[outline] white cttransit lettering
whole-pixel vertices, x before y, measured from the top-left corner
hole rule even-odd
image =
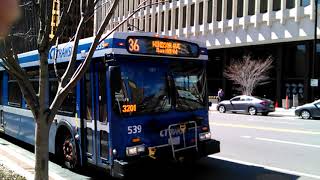
[[[179,129],[170,129],[170,132],[172,136],[175,136],[183,134],[181,133],[183,132]],[[160,133],[160,137],[168,137],[169,136],[168,129],[163,129],[165,130],[161,130]]]
[[[49,54],[50,58],[49,56],[49,59],[54,59],[56,56],[56,52],[57,54],[57,58],[59,58],[70,57],[72,52],[72,46],[68,46],[70,47],[61,48],[63,49],[58,49],[58,53],[57,50],[57,48],[51,48]]]

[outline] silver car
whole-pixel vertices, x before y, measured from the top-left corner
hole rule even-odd
[[[273,101],[267,99],[259,98],[251,96],[244,95],[240,95],[232,98],[233,99],[221,101],[217,106],[217,110],[221,113],[228,111],[236,113],[238,112],[243,113],[248,113],[251,115],[257,115],[255,114],[260,113],[263,115],[268,115],[269,112],[274,112],[275,108],[273,104]]]
[[[320,117],[320,100],[318,100],[311,103],[305,104],[301,106],[298,106],[295,111],[295,115],[298,116],[299,116],[304,119],[308,119],[313,118]]]

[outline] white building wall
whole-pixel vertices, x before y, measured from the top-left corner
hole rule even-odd
[[[158,33],[163,35],[185,37],[206,42],[208,49],[213,49],[231,47],[294,41],[314,39],[314,29],[315,5],[314,0],[215,0],[171,0],[161,4],[155,5],[141,9],[129,22],[125,23],[118,31],[127,31],[129,26],[134,31],[140,30]],[[112,25],[108,26],[107,31],[111,29],[141,5],[159,2],[156,0],[120,0],[119,9],[112,20]],[[107,11],[107,8],[97,8],[95,15],[95,30],[99,25],[103,17]],[[318,37],[320,33],[318,21]],[[265,8],[267,12],[260,12]],[[103,3],[107,6],[111,3]]]

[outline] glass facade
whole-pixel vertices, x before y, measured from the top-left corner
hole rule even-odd
[[[239,60],[245,55],[250,55],[253,60],[265,59],[272,56],[273,62],[273,66],[269,73],[270,78],[268,83],[257,87],[253,92],[255,96],[265,97],[274,101],[277,101],[281,107],[281,101],[287,96],[292,99],[293,95],[297,95],[299,99],[299,105],[320,98],[320,87],[310,87],[310,79],[314,70],[314,78],[320,77],[320,42],[317,46],[317,57],[315,62],[313,62],[313,41],[301,41],[299,42],[295,42],[271,44],[260,45],[241,47],[223,49],[209,50],[209,60],[207,69],[208,83],[208,90],[209,96],[216,96],[218,89],[222,87],[225,91],[226,98],[230,98],[241,93],[234,88],[235,87],[231,81],[224,78],[223,73],[224,69],[230,64],[232,60]]]

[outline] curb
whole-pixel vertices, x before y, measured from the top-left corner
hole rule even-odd
[[[0,163],[4,166],[16,173],[24,177],[29,180],[33,180],[34,178],[35,173],[34,166],[34,159],[29,159],[25,157],[21,154],[17,152],[16,152],[10,148],[6,147],[6,145],[0,143],[0,155],[1,153],[0,159]],[[49,179],[52,180],[63,180],[66,179],[62,177],[55,173],[49,171]]]

